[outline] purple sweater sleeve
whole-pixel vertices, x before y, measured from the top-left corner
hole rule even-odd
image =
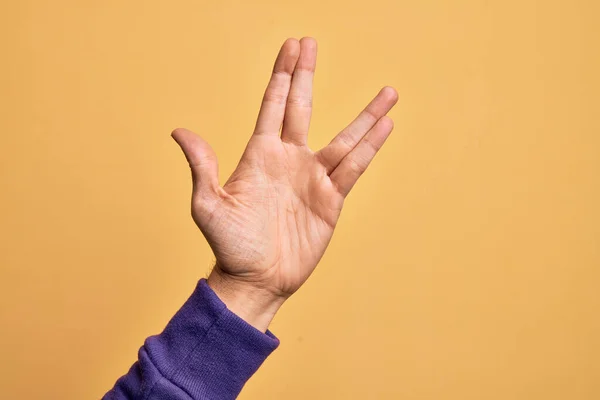
[[[203,399],[217,400],[224,399],[235,399],[245,383],[256,371],[263,362],[280,342],[268,330],[266,334],[256,329],[227,309],[225,305],[210,288],[205,279],[201,279],[191,296],[166,326],[163,332],[156,336],[149,337],[139,351],[138,360],[131,368],[128,373],[119,379],[112,390],[105,395],[103,399],[108,400],[134,399],[138,400]]]

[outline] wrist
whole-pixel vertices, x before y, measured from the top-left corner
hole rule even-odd
[[[262,332],[266,331],[274,316],[285,300],[283,296],[278,296],[266,289],[249,282],[243,282],[224,272],[217,265],[209,275],[207,282],[209,286],[225,304],[227,308],[246,322]]]

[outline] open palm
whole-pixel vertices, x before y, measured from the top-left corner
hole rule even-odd
[[[312,84],[316,61],[316,42],[309,37],[299,40],[289,39],[283,44],[276,60],[272,76],[264,96],[256,127],[237,168],[223,187],[219,186],[216,155],[207,143],[197,135],[184,129],[176,129],[172,135],[182,149],[192,169],[193,179],[192,215],[215,253],[217,264],[212,274],[218,279],[251,286],[277,297],[286,298],[298,289],[316,267],[331,238],[346,196],[391,132],[394,124],[386,115],[398,99],[394,89],[387,87],[381,90],[355,120],[338,134],[329,145],[317,152],[311,151],[306,144],[311,114]]]

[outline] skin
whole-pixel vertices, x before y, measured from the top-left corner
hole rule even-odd
[[[314,39],[305,37],[300,40],[289,39],[283,44],[275,62],[272,75],[264,96],[255,129],[236,169],[223,186],[219,186],[217,157],[208,143],[192,132],[181,128],[173,131],[172,136],[182,149],[191,168],[193,181],[192,216],[213,250],[217,262],[207,282],[228,308],[256,328],[264,332],[279,308],[308,278],[325,252],[332,236],[346,197],[393,129],[393,121],[386,115],[399,98],[392,87],[384,87],[362,112],[325,147],[315,153],[306,145],[312,109],[312,85],[316,62],[317,44]]]

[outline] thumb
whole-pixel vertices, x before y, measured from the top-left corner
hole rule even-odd
[[[218,164],[216,155],[208,143],[199,136],[189,130],[181,128],[177,128],[170,134],[181,148],[188,162],[192,172],[193,188],[193,193],[202,195],[204,198],[216,193],[219,186],[218,179]]]

